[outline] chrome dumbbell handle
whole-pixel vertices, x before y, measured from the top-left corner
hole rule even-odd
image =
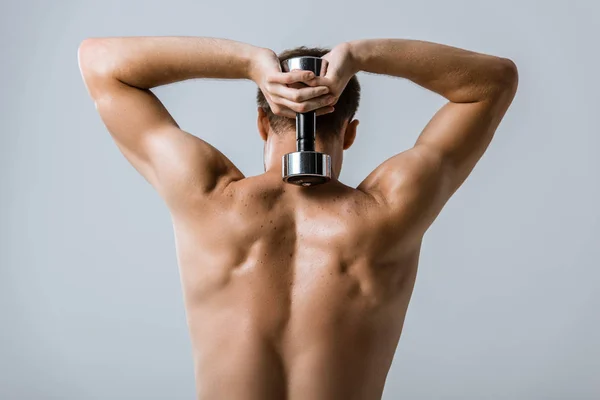
[[[282,170],[283,180],[288,183],[305,186],[325,183],[331,179],[331,165],[330,156],[326,154],[315,152],[316,124],[316,112],[312,111],[305,113],[296,113],[296,152],[284,155],[282,161]],[[282,62],[282,69],[285,73],[296,69],[312,71],[316,77],[320,75],[321,68],[323,61],[320,57],[305,56],[288,59]]]
[[[304,113],[296,113],[296,129],[297,151],[314,151],[315,147],[316,121],[316,112],[314,111]],[[322,59],[318,57],[303,56],[289,59],[282,62],[282,68],[284,72],[289,72],[293,70],[305,70],[312,71],[317,76],[319,76],[321,69]]]

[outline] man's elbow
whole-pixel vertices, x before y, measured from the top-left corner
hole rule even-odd
[[[85,83],[92,97],[100,85],[108,79],[114,79],[114,67],[110,53],[108,39],[96,38],[89,38],[81,42],[78,49],[78,62],[81,73]]]
[[[519,79],[518,74],[518,69],[515,63],[511,59],[505,58],[499,58],[496,64],[495,71],[494,88],[493,92],[501,94],[508,94],[512,97],[516,93]]]

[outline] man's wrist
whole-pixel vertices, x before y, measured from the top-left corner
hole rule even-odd
[[[278,63],[278,56],[274,51],[268,48],[258,47],[254,46],[249,51],[247,55],[248,59],[246,79],[251,80],[258,84],[261,78],[261,74],[265,68],[273,68],[272,64],[273,62]]]
[[[354,40],[352,41],[346,42],[347,47],[354,73],[356,73],[364,70],[364,66],[366,65],[366,61],[368,53],[367,49],[368,45],[366,40]]]
[[[260,63],[261,59],[267,55],[270,50],[265,48],[249,45],[248,49],[243,56],[243,61],[245,64],[245,79],[251,80],[256,82],[258,73],[260,69]]]

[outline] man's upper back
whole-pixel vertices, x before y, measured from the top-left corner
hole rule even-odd
[[[209,399],[212,392],[223,396],[222,387],[210,389],[215,377],[232,369],[263,382],[278,376],[287,376],[287,381],[271,381],[272,390],[288,390],[293,386],[305,386],[302,392],[309,398],[332,398],[362,390],[367,397],[381,390],[397,343],[414,280],[420,240],[404,240],[401,227],[391,230],[387,207],[370,194],[335,182],[311,188],[303,188],[287,185],[271,173],[231,182],[220,195],[174,220],[179,260],[191,333],[196,353],[197,376]],[[239,355],[234,363],[217,367],[230,351]],[[267,398],[263,388],[256,388],[256,398]],[[329,378],[319,377],[318,369],[327,370]],[[252,352],[251,362],[240,354]],[[247,335],[248,341],[240,341],[240,335]],[[306,390],[314,390],[312,397]]]

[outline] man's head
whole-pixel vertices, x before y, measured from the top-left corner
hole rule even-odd
[[[339,165],[333,167],[339,171],[341,167],[341,153],[352,145],[356,134],[357,121],[353,119],[358,108],[360,99],[360,85],[355,75],[349,81],[334,107],[335,111],[331,113],[317,116],[316,133],[317,144],[327,144],[328,148],[334,147],[340,152],[335,156],[340,161],[334,163]],[[270,136],[282,137],[288,135],[294,138],[296,126],[294,119],[276,115],[272,111],[262,91],[258,88],[257,95],[257,104],[259,108],[259,130],[265,142],[269,141]],[[309,48],[303,46],[281,52],[278,56],[280,63],[291,58],[303,56],[312,56],[321,57],[329,53],[331,49],[321,48]]]

